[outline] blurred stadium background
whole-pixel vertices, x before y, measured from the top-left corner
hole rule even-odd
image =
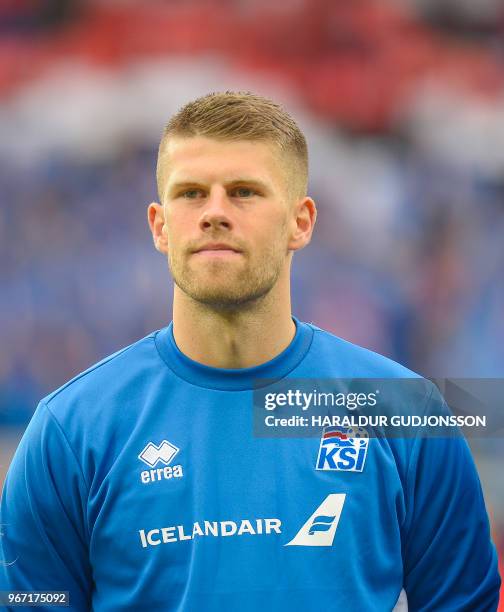
[[[424,375],[434,377],[503,377],[504,367],[504,5],[502,0],[285,0],[276,3],[264,0],[1,0],[0,5],[0,300],[1,322],[0,383],[0,483],[21,433],[40,398],[92,363],[171,320],[171,284],[164,259],[153,250],[146,222],[146,205],[156,198],[154,169],[157,145],[164,123],[184,102],[210,91],[245,89],[268,95],[285,104],[305,130],[311,151],[311,194],[319,205],[319,219],[313,243],[294,259],[293,303],[295,315],[401,362]],[[504,549],[503,440],[472,440],[498,545]]]

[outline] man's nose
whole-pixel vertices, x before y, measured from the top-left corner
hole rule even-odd
[[[217,229],[232,229],[232,223],[230,215],[231,207],[226,191],[223,189],[216,189],[210,193],[203,209],[200,219],[200,227],[202,230]]]

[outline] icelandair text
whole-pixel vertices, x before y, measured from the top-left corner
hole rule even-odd
[[[148,530],[139,530],[140,539],[143,548],[187,540],[192,540],[198,537],[210,536],[211,537],[219,537],[240,536],[245,534],[254,535],[269,535],[273,533],[281,534],[281,520],[276,518],[265,518],[263,519],[244,519],[238,522],[229,520],[221,521],[209,521],[195,522],[191,527],[187,528],[183,525],[172,526]]]

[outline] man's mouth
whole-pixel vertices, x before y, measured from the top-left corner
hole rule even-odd
[[[232,246],[225,243],[209,243],[197,249],[194,252],[195,255],[203,255],[213,257],[226,257],[233,256],[241,254],[240,250]]]

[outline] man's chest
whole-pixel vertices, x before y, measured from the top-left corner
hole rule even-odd
[[[181,596],[189,588],[191,593],[281,590],[334,588],[334,575],[339,585],[374,584],[379,577],[400,586],[402,577],[400,524],[403,492],[393,462],[376,438],[344,445],[324,441],[323,431],[318,438],[254,438],[249,415],[228,413],[212,419],[204,411],[183,422],[183,414],[132,433],[104,479],[92,485],[88,511],[91,535],[90,555],[97,583],[120,589],[121,584],[135,584],[135,588],[158,599],[166,589]]]

